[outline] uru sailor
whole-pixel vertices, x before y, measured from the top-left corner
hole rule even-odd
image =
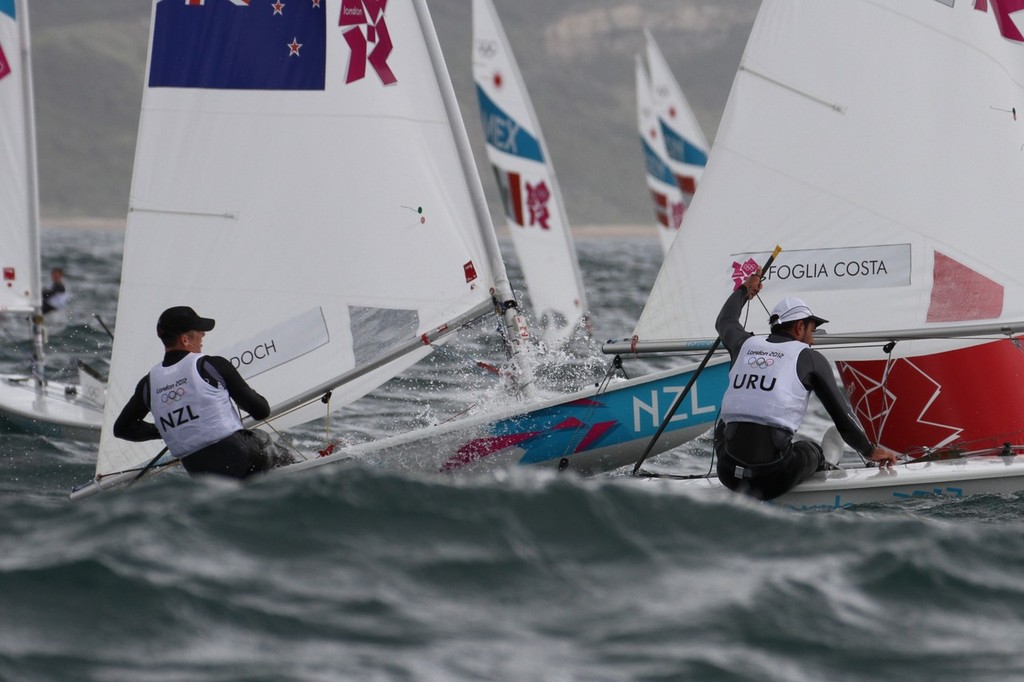
[[[762,287],[760,271],[748,278],[726,301],[716,321],[716,329],[731,357],[730,382],[723,399],[721,417],[715,429],[715,448],[719,480],[728,488],[765,500],[780,496],[825,466],[821,446],[809,440],[793,440],[807,408],[810,393],[814,392],[837,427],[844,441],[863,456],[885,467],[895,463],[897,453],[870,442],[845,396],[836,385],[831,366],[824,356],[811,348],[816,328],[828,321],[813,314],[804,301],[794,297],[786,297],[773,309],[770,320],[771,332],[767,337],[755,336],[744,329],[739,319],[744,303],[759,293]]]

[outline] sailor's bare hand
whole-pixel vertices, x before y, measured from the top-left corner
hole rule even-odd
[[[743,284],[747,291],[747,298],[750,299],[754,298],[761,290],[763,286],[762,279],[762,269],[758,267],[757,271],[746,279]]]
[[[895,464],[897,460],[898,454],[894,451],[888,448],[881,446],[876,446],[868,459],[878,464],[880,468],[888,468]]]

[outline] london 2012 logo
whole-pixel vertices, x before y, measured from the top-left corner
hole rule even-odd
[[[1024,0],[974,0],[974,10],[988,13],[990,3],[1001,35],[1006,39],[1017,42],[1024,42],[1024,36],[1011,16],[1024,9]]]
[[[181,387],[171,390],[162,394],[161,399],[163,403],[172,402],[176,402],[182,400],[185,394],[185,389]]]
[[[2,46],[0,46],[0,80],[7,76],[11,74],[11,69],[3,51]]]
[[[398,81],[387,62],[392,51],[393,45],[384,15],[388,0],[343,0],[339,22],[343,30],[343,36],[351,51],[345,82],[351,83],[365,77],[368,63],[384,85],[392,85]]]
[[[732,278],[734,285],[734,291],[739,288],[748,277],[756,273],[759,266],[752,257],[741,263],[734,261],[732,264],[733,269]]]

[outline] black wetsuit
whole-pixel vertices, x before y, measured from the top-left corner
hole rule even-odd
[[[42,294],[42,311],[44,314],[58,309],[63,306],[56,306],[51,303],[51,300],[58,294],[66,293],[66,286],[61,282],[53,282],[50,287],[43,289]]]
[[[744,492],[760,499],[774,499],[810,476],[824,464],[819,444],[804,440],[793,441],[793,434],[782,428],[740,421],[727,424],[719,420],[715,430],[715,451],[718,459],[717,470],[720,481],[731,489]],[[874,448],[854,414],[847,398],[836,384],[831,364],[820,352],[805,347],[797,359],[797,374],[802,385],[817,396],[847,444],[866,457],[870,455]],[[744,330],[739,318],[746,300],[746,287],[741,287],[727,299],[716,321],[716,329],[734,363],[742,346],[752,334]],[[784,343],[794,340],[788,335],[771,334],[766,340],[770,343]]]
[[[275,460],[274,446],[264,434],[243,429],[227,437],[183,457],[182,465],[190,474],[213,473],[240,479],[269,469],[284,462]],[[205,356],[198,365],[199,375],[213,386],[224,386],[237,406],[257,420],[265,419],[271,414],[267,400],[248,385],[228,359],[218,356]],[[148,374],[138,382],[134,393],[116,420],[113,429],[115,437],[135,442],[159,439],[161,435],[154,423],[143,421],[150,411],[150,379]],[[165,354],[162,364],[166,367],[176,364],[189,354],[183,350],[172,350]]]

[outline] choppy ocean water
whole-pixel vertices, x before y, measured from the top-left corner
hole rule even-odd
[[[1024,659],[1020,623],[1024,607],[1024,497],[923,498],[901,506],[876,506],[814,514],[790,512],[730,495],[703,495],[619,476],[589,478],[522,470],[462,479],[364,467],[324,468],[244,485],[194,481],[172,473],[126,491],[70,504],[66,493],[92,476],[94,445],[3,432],[0,452],[0,680],[705,680],[1024,679]],[[76,296],[66,317],[51,325],[50,374],[70,373],[72,357],[108,357],[110,344],[94,313],[114,330],[121,233],[51,229],[44,234],[44,269],[63,264]],[[352,440],[430,422],[460,408],[491,379],[479,370],[452,371],[489,350],[482,337],[451,349],[331,423],[334,432]],[[624,336],[637,316],[661,260],[654,240],[601,239],[578,242],[598,339]],[[22,370],[31,348],[18,321],[1,322],[0,368]],[[666,457],[698,467],[706,460],[706,443],[698,442]],[[568,365],[574,379],[602,369],[583,359]],[[319,427],[305,427],[294,438],[315,443]],[[429,394],[433,408],[409,399]]]

